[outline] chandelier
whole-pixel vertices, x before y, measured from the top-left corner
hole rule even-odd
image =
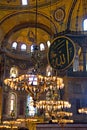
[[[10,114],[11,118],[10,118],[7,120],[2,120],[2,125],[1,126],[5,128],[10,128],[12,130],[16,128],[16,130],[21,123],[22,122],[18,121],[15,117],[15,113],[13,109]]]
[[[43,100],[37,101],[36,106],[38,109],[38,110],[42,110],[43,111],[45,120],[49,121],[51,120],[53,122],[61,123],[65,123],[65,121],[68,122],[74,122],[68,118],[72,116],[72,113],[67,111],[70,107],[71,109],[71,103],[70,105],[69,101],[63,100],[61,90],[62,90],[64,86],[63,82],[59,82],[58,87],[56,85],[58,84],[54,84],[58,82],[55,82],[55,83],[48,85],[47,89],[48,90],[44,92],[46,92],[46,96],[45,100]],[[63,79],[59,80],[62,81],[63,81]]]
[[[73,123],[73,120],[69,118],[73,115],[73,113],[65,111],[60,111],[58,113],[57,111],[57,116],[56,120],[57,119],[56,121],[63,129],[64,127],[67,123]],[[54,121],[55,123],[55,120]]]
[[[0,127],[1,129],[5,128],[3,129],[17,129],[19,127],[15,126],[11,127],[10,125],[6,124],[1,124]]]
[[[37,102],[37,108],[40,109],[45,109],[45,110],[50,112],[60,110],[64,108],[70,108],[71,106],[71,105],[68,101],[58,100],[39,100],[41,101]],[[59,114],[59,113],[58,112],[58,114]]]
[[[9,120],[7,121],[3,121],[3,125],[4,125],[8,128],[14,129],[12,128],[18,128],[18,127],[21,123],[21,122],[14,120]]]
[[[67,111],[67,109],[71,108],[71,104],[67,101],[61,100],[53,100],[49,99],[51,100],[42,100],[38,101],[36,105],[38,109],[39,110],[43,110],[44,111],[44,115],[46,119],[50,120],[50,119],[54,122],[60,123],[58,122],[63,121],[61,122],[62,124],[64,119],[64,123],[66,119],[66,122],[71,122],[69,121],[73,122],[68,118],[73,115],[72,113]]]
[[[18,90],[22,90],[22,91],[24,90],[28,92],[33,98],[34,101],[38,100],[38,99],[40,96],[42,92],[48,91],[49,88],[51,90],[52,89],[56,90],[60,88],[62,89],[64,86],[63,79],[59,77],[55,76],[51,76],[50,74],[50,76],[46,76],[38,74],[39,73],[35,74],[34,73],[32,74],[27,74],[21,75],[18,77],[15,76],[14,72],[16,71],[15,69],[15,67],[13,68],[15,71],[14,70],[12,74],[10,75],[13,75],[9,78],[6,78],[4,81],[5,85],[9,86],[11,89]]]
[[[31,87],[32,85],[33,87],[40,86],[44,86],[44,89],[47,90],[49,85],[50,90],[51,88],[52,90],[54,86],[55,87],[58,89],[60,88],[61,90],[64,86],[63,79],[59,77],[55,76],[46,76],[38,74],[33,74],[35,73],[31,74],[25,74],[18,77],[14,76],[13,72],[11,75],[12,75],[11,78],[8,78],[4,79],[4,83],[10,87],[12,89],[18,90],[16,89],[21,90],[19,89],[23,90],[26,89],[24,90],[31,91]],[[15,71],[16,70],[12,71],[15,72]],[[33,91],[35,90],[32,90],[32,92]],[[34,89],[36,88],[32,88]]]
[[[85,107],[83,108],[78,109],[78,111],[79,113],[83,113],[87,114],[87,108]]]

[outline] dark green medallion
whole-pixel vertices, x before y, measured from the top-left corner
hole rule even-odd
[[[72,63],[75,55],[75,47],[73,41],[67,37],[63,36],[59,37],[58,37],[55,39],[54,40],[51,45],[49,51],[48,56],[49,62],[52,68],[60,70],[64,70],[69,67]]]

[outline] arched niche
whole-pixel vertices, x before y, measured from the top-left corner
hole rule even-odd
[[[30,27],[35,27],[36,25],[36,12],[30,11],[19,11],[21,12],[16,12],[11,14],[7,16],[3,19],[1,20],[0,27],[1,32],[3,32],[2,38],[1,36],[0,38],[1,42],[3,42],[5,40],[7,42],[10,35],[15,32],[23,28]],[[56,26],[50,18],[49,20],[49,17],[43,14],[39,13],[37,13],[37,27],[42,29],[46,31],[46,32],[52,36],[54,36],[55,35],[57,31],[57,27]]]

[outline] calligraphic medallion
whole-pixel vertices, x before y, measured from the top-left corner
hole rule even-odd
[[[56,21],[60,22],[64,20],[65,16],[65,12],[62,8],[58,8],[54,13],[54,17]]]
[[[67,69],[69,66],[70,68],[70,66],[73,62],[75,54],[75,45],[73,41],[69,38],[65,36],[62,36],[55,38],[52,43],[49,49],[48,55],[48,59],[50,64],[52,68],[59,70],[59,71]]]

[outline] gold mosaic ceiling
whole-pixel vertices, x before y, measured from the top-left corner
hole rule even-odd
[[[86,17],[87,13],[87,0],[68,0],[70,1],[64,0],[37,0],[37,25],[38,29],[37,30],[38,38],[39,42],[45,41],[50,39],[50,35],[53,36],[52,38],[57,35],[62,34],[67,31],[67,32],[71,31],[72,32],[78,32],[82,31],[83,33],[82,22],[83,18]],[[2,0],[4,1],[0,1],[0,39],[1,43],[5,41],[6,42],[11,42],[15,40],[17,39],[15,38],[22,37],[20,36],[26,37],[29,30],[32,30],[34,34],[35,33],[36,19],[36,0],[28,0],[28,5],[26,6],[22,6],[21,4],[21,0]]]
[[[2,0],[4,1],[0,1],[0,4],[3,6],[7,6],[10,8],[12,6],[14,6],[16,9],[19,5],[20,7],[22,2],[20,1],[22,0]],[[55,4],[57,2],[62,1],[60,0],[52,0],[54,1],[50,0],[38,0],[38,6],[42,7],[40,6],[46,6],[50,4],[50,3]],[[28,0],[28,4],[31,8],[35,7],[36,3],[36,0]],[[9,4],[10,5],[8,5],[8,4]]]

